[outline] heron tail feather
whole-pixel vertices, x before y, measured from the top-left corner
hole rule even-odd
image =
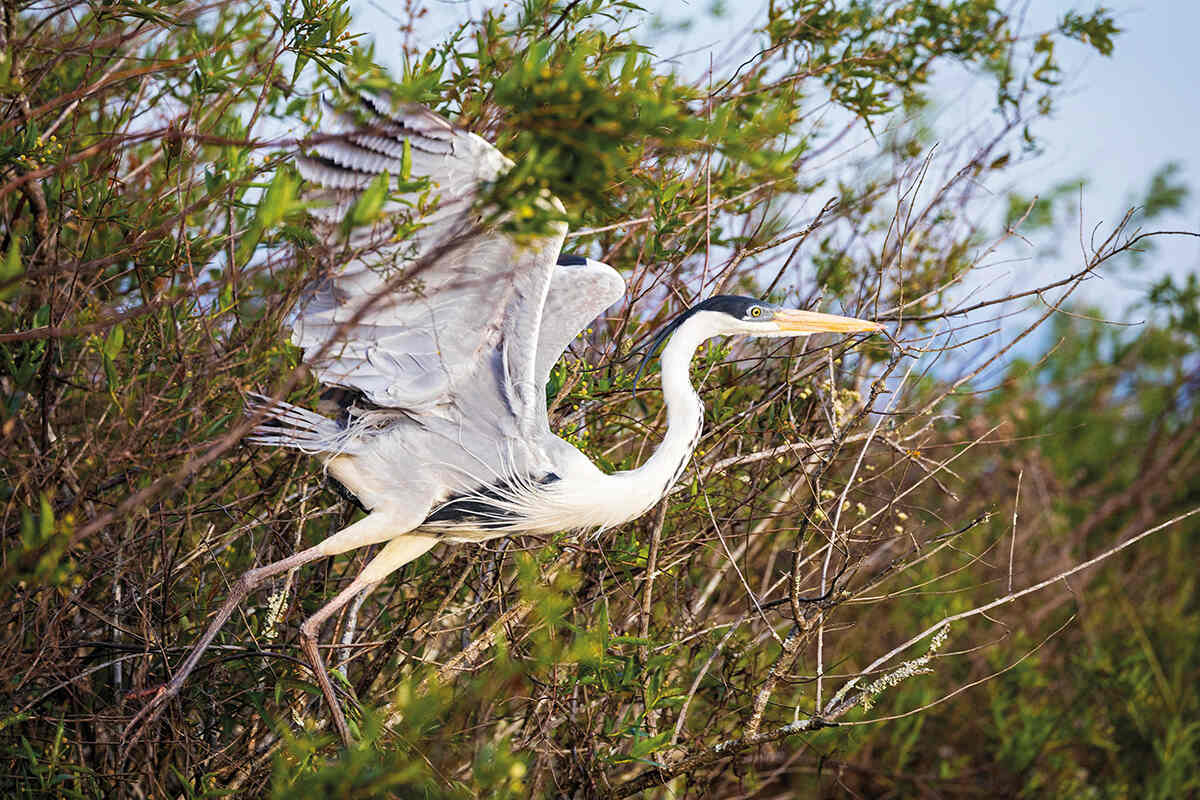
[[[264,422],[253,429],[245,440],[251,444],[294,448],[310,454],[326,452],[342,452],[345,448],[345,430],[335,421],[322,415],[283,401],[274,401],[269,397],[256,393],[247,393],[246,410],[249,415],[264,414]]]

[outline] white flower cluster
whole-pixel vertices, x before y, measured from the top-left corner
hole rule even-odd
[[[927,651],[923,656],[903,663],[896,669],[884,675],[866,687],[863,691],[860,700],[865,710],[869,710],[872,706],[876,697],[886,690],[895,686],[910,677],[933,672],[927,665],[935,654],[947,640],[950,626],[946,623],[934,635]]]
[[[268,641],[274,640],[278,634],[277,626],[280,621],[284,605],[286,601],[288,592],[286,583],[285,587],[274,593],[268,598],[267,611],[267,622],[262,635]]]
[[[830,381],[823,381],[819,387],[829,394],[833,413],[833,420],[835,428],[840,429],[862,399],[860,392],[852,389],[839,389]],[[840,359],[833,362],[840,364]]]

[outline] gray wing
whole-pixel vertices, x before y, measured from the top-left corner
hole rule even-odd
[[[625,281],[615,269],[608,265],[594,260],[574,257],[563,257],[554,271],[543,309],[537,352],[534,381],[538,386],[545,387],[552,369],[571,342],[584,328],[624,295],[626,288]]]
[[[379,222],[353,231],[348,239],[352,256],[346,265],[310,288],[299,305],[293,325],[293,339],[322,383],[359,390],[376,406],[428,412],[470,392],[475,406],[481,391],[507,410],[522,428],[537,417],[537,400],[544,402],[544,383],[535,382],[539,319],[565,232],[563,225],[551,235],[520,244],[497,230],[483,228],[472,209],[480,185],[498,177],[514,164],[486,141],[454,126],[423,107],[407,104],[394,109],[386,98],[363,97],[367,123],[334,112],[335,134],[296,159],[301,176],[316,186],[314,215],[330,240],[336,242],[343,218],[371,181],[386,170],[391,176],[401,175],[405,139],[410,145],[412,178],[427,177],[432,185],[427,197],[408,195],[387,203]],[[396,221],[417,220],[422,227],[401,241],[394,241]]]

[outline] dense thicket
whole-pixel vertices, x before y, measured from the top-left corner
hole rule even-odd
[[[1106,11],[1067,14],[1054,30],[1030,31],[994,0],[777,1],[699,81],[673,75],[640,35],[646,17],[630,3],[531,0],[490,11],[440,44],[410,48],[403,76],[377,67],[342,1],[45,3],[0,5],[0,529],[2,536],[0,787],[10,796],[548,796],[1017,795],[1181,797],[1200,790],[1195,548],[1200,495],[1196,276],[1163,281],[1145,297],[1146,326],[1125,330],[1070,311],[1073,290],[1098,271],[1136,267],[1124,255],[1152,243],[1152,217],[1185,201],[1169,170],[1152,180],[1142,208],[1085,244],[1076,275],[1048,286],[1021,268],[1002,291],[977,269],[1078,226],[1060,200],[1006,197],[1005,171],[1037,155],[1037,125],[1059,91],[1056,49],[1082,44],[1110,54],[1116,29]],[[363,85],[426,103],[513,154],[519,166],[488,193],[511,226],[543,225],[534,195],[547,188],[566,202],[573,251],[599,257],[627,276],[629,296],[580,339],[547,386],[554,425],[607,470],[637,465],[661,435],[664,414],[653,386],[631,394],[638,353],[659,324],[700,296],[728,290],[887,321],[889,339],[719,343],[698,356],[693,375],[709,410],[705,436],[681,487],[644,520],[601,534],[437,548],[330,626],[327,642],[362,747],[340,754],[295,641],[298,623],[353,577],[369,554],[353,553],[279,579],[235,616],[181,697],[140,741],[121,743],[124,726],[170,673],[239,573],[317,541],[354,518],[310,458],[245,446],[244,393],[263,390],[311,406],[320,392],[287,341],[285,316],[319,258],[289,155],[321,118],[320,99]],[[995,95],[994,115],[936,145],[922,115],[934,72],[953,66]],[[1087,561],[1166,523],[1096,567]]]

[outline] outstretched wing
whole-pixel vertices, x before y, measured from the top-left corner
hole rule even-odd
[[[584,327],[621,298],[626,290],[625,280],[609,265],[590,259],[574,256],[561,256],[552,276],[542,315],[537,352],[534,382],[539,386],[544,387],[554,366],[571,342]]]
[[[386,98],[364,96],[365,123],[334,111],[335,128],[296,161],[301,175],[317,187],[314,213],[330,242],[337,242],[342,221],[373,180],[386,171],[394,179],[403,173],[404,143],[409,142],[412,179],[428,177],[433,208],[413,209],[423,201],[414,194],[389,202],[377,223],[354,230],[349,237],[350,261],[310,288],[298,306],[292,336],[322,383],[356,389],[378,406],[422,412],[470,393],[500,393],[495,399],[522,424],[534,417],[544,384],[535,380],[540,316],[566,229],[563,225],[550,236],[519,243],[494,228],[484,228],[472,210],[480,186],[497,178],[514,164],[481,138],[454,126],[421,106],[403,105],[394,109]],[[420,224],[416,232],[395,242],[395,225],[407,218]]]

